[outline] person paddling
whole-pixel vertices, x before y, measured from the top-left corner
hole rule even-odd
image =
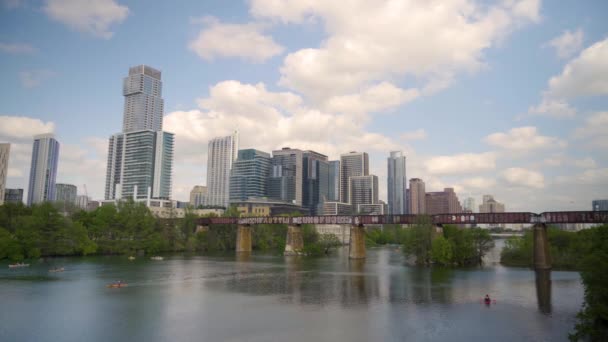
[[[491,304],[491,299],[487,293],[484,299],[485,304]]]

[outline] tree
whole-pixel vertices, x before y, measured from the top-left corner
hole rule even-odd
[[[452,251],[451,246],[448,240],[442,236],[439,236],[432,240],[432,249],[431,254],[433,262],[442,265],[448,265],[452,264]]]
[[[430,216],[424,216],[416,217],[416,221],[412,228],[409,229],[405,235],[404,239],[403,250],[406,255],[411,256],[416,256],[416,264],[429,264],[431,260],[432,234],[434,227]]]
[[[342,244],[338,237],[334,234],[329,233],[331,234],[326,234],[320,235],[319,242],[318,242],[324,254],[330,254],[331,250],[332,249],[341,246]]]
[[[486,230],[479,228],[472,228],[468,230],[472,240],[475,250],[475,259],[478,264],[482,264],[484,255],[491,250],[494,246],[494,242],[489,232]]]

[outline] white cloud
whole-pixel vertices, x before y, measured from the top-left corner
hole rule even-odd
[[[0,42],[0,51],[7,53],[16,54],[28,54],[33,53],[37,51],[38,50],[29,44],[19,43],[4,43]]]
[[[376,112],[396,107],[405,103],[412,101],[420,95],[418,89],[401,89],[388,82],[382,82],[382,83],[372,86],[362,92],[355,94],[336,96],[329,98],[325,103],[324,108],[329,111],[344,113],[363,113]]]
[[[566,142],[562,141],[557,138],[539,135],[536,127],[530,126],[525,127],[520,127],[511,129],[506,133],[499,132],[491,134],[485,137],[484,140],[488,144],[508,150],[519,151],[528,151],[536,149],[540,149],[560,147],[566,146]]]
[[[197,38],[189,43],[189,49],[195,52],[202,58],[208,60],[212,60],[216,57],[238,57],[255,62],[262,62],[283,52],[284,48],[275,42],[272,37],[262,34],[264,27],[263,25],[254,23],[242,24],[228,24],[219,22],[216,18],[208,17],[202,20],[206,25],[205,29],[201,30]]]
[[[0,138],[4,138],[8,140],[17,139],[33,139],[34,135],[46,133],[53,133],[55,126],[53,122],[43,122],[42,120],[21,116],[0,116]]]
[[[608,112],[597,112],[587,118],[584,125],[576,129],[573,134],[574,138],[586,140],[588,141],[590,146],[601,148],[608,148]]]
[[[517,167],[515,168],[509,168],[502,172],[503,177],[510,185],[519,187],[544,188],[545,184],[544,181],[544,177],[542,173],[535,171]]]
[[[318,48],[308,48],[295,51],[286,57],[282,66],[280,84],[295,90],[318,102],[322,102],[330,97],[351,94],[384,80],[408,77],[423,84],[422,88],[430,92],[446,87],[458,72],[474,72],[484,65],[483,52],[494,45],[521,23],[539,20],[540,1],[506,1],[494,6],[478,6],[474,1],[462,0],[443,1],[440,6],[430,1],[386,2],[376,2],[353,0],[347,3],[324,1],[298,1],[252,0],[251,12],[255,17],[274,19],[286,23],[304,23],[310,20],[322,19],[328,36]]]
[[[119,4],[113,0],[46,0],[46,4],[43,9],[46,14],[52,19],[62,23],[75,30],[93,35],[94,36],[108,39],[112,37],[111,25],[118,24],[127,18],[129,11],[128,7]]]
[[[45,81],[55,76],[56,74],[54,71],[43,69],[39,70],[26,70],[19,72],[19,75],[22,86],[26,88],[34,88],[40,85]]]
[[[566,101],[562,100],[551,99],[546,97],[544,97],[541,102],[536,106],[531,106],[528,111],[528,113],[533,114],[542,115],[557,118],[570,118],[576,116],[576,110],[569,105]]]
[[[406,132],[405,132],[400,135],[400,138],[404,140],[422,140],[426,139],[428,135],[426,131],[427,130],[425,130],[421,128],[414,131]]]
[[[459,154],[450,156],[438,156],[429,158],[425,163],[427,171],[433,174],[461,174],[492,170],[496,168],[496,157],[494,153],[490,152],[476,154],[470,153]]]
[[[563,34],[553,39],[546,44],[553,47],[554,47],[559,58],[565,59],[570,57],[580,50],[582,46],[583,42],[583,32],[580,28],[574,32],[570,32],[569,30],[564,31]]]
[[[586,157],[588,158],[574,160],[574,165],[580,168],[591,169],[596,167],[597,165],[594,159],[590,157]]]
[[[496,184],[496,180],[492,178],[477,177],[473,177],[473,178],[466,179],[462,181],[462,185],[468,188],[473,188],[483,190],[491,188],[495,186]]]

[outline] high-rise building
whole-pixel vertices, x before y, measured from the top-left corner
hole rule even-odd
[[[328,192],[327,201],[331,201],[338,202],[340,201],[340,160],[334,161],[329,161],[329,169]]]
[[[27,204],[30,205],[48,201],[54,201],[56,197],[55,191],[55,187],[59,154],[59,142],[55,139],[53,134],[49,133],[34,136],[34,140],[32,152],[32,158],[30,172]]]
[[[472,213],[475,212],[475,199],[471,197],[467,197],[463,202],[463,211],[468,213]]]
[[[276,200],[280,200],[302,206],[303,202],[303,151],[286,147],[272,152],[273,156],[271,162],[271,169],[269,178],[267,191],[268,197]]]
[[[359,176],[365,176],[369,175],[369,155],[365,152],[349,152],[341,155],[340,161],[341,166],[340,179],[341,184],[340,195],[340,201],[344,203],[348,203],[352,204],[349,190],[350,188],[350,177]]]
[[[479,207],[479,212],[482,213],[501,213],[505,211],[505,207],[503,203],[498,202],[494,199],[492,195],[485,195],[484,194],[482,203]]]
[[[84,195],[78,195],[76,199],[76,203],[77,207],[83,210],[87,210],[89,200],[90,200],[88,196]]]
[[[232,167],[229,184],[230,188],[229,194],[230,202],[244,201],[254,197],[266,197],[267,182],[270,170],[271,158],[271,154],[254,149],[238,150],[238,156]]]
[[[8,166],[10,150],[10,143],[0,143],[0,205],[2,205],[4,201],[6,185],[6,181],[8,172]]]
[[[230,179],[230,173],[234,162],[237,158],[237,154],[239,142],[238,131],[235,131],[232,135],[228,136],[215,138],[209,141],[208,146],[207,179],[208,195],[209,205],[228,207],[229,203]]]
[[[426,214],[426,198],[425,185],[424,181],[418,178],[410,178],[409,193],[409,204],[410,208],[409,213],[412,214]]]
[[[302,187],[302,206],[308,209],[311,215],[316,215],[319,204],[323,203],[327,199],[329,192],[329,174],[330,172],[328,159],[325,155],[312,151],[308,150],[303,152],[303,157],[302,178],[303,176]]]
[[[368,175],[364,176],[350,176],[350,188],[349,190],[352,208],[355,213],[359,212],[359,205],[364,204],[378,204],[378,177],[374,175]]]
[[[137,199],[171,199],[173,162],[174,134],[162,131],[163,108],[161,72],[146,65],[139,65],[129,69],[129,74],[123,81],[124,111],[122,132],[111,136],[109,140],[105,194],[105,200],[114,200],[130,198]]]
[[[23,203],[23,193],[24,193],[23,189],[5,189],[4,202],[5,203]]]
[[[124,107],[123,128],[123,132],[129,132],[147,130],[158,131],[162,130],[162,123],[164,102],[162,98],[162,91],[161,72],[155,69],[145,65],[139,65],[130,68],[128,76],[123,81],[123,94],[125,98]]]
[[[331,216],[342,215],[351,215],[352,211],[352,207],[348,204],[339,202],[327,201],[319,205],[321,207],[318,211],[318,215],[327,215]]]
[[[426,213],[431,215],[435,214],[458,213],[462,213],[462,208],[459,201],[457,196],[453,188],[446,188],[441,192],[427,192],[425,197],[426,201]]]
[[[197,186],[194,186],[190,193],[190,199],[189,203],[193,208],[197,208],[200,206],[207,206],[208,204],[208,188],[205,186],[195,185]]]
[[[387,176],[388,214],[395,215],[400,215],[408,213],[407,197],[406,192],[407,187],[406,166],[406,158],[401,151],[392,151],[387,161]]]
[[[76,205],[77,195],[77,186],[70,184],[56,183],[56,197],[55,202],[61,202],[67,205]]]
[[[605,200],[593,200],[592,203],[592,210],[595,211],[608,211],[608,199],[603,199]]]
[[[173,150],[173,134],[162,131],[143,130],[116,134],[110,137],[106,179],[105,200],[133,198],[138,199],[152,198],[159,199],[171,199]]]

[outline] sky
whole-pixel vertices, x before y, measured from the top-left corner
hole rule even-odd
[[[268,152],[285,147],[314,150],[334,159],[349,151],[364,151],[370,154],[370,172],[380,177],[380,198],[385,200],[388,152],[402,149],[407,158],[407,178],[423,178],[427,191],[440,191],[445,187],[453,187],[461,200],[471,195],[480,204],[482,195],[491,194],[510,211],[590,210],[592,199],[608,198],[608,1],[474,0],[331,1],[313,0],[188,1],[66,0],[0,0],[0,142],[11,142],[7,187],[27,190],[33,135],[53,131],[61,144],[57,182],[74,184],[94,199],[104,199],[108,136],[121,131],[123,111],[122,81],[130,66],[145,64],[161,70],[165,103],[164,130],[175,133],[173,199],[187,201],[193,185],[205,185],[208,140],[240,130],[240,148],[254,148]]]

